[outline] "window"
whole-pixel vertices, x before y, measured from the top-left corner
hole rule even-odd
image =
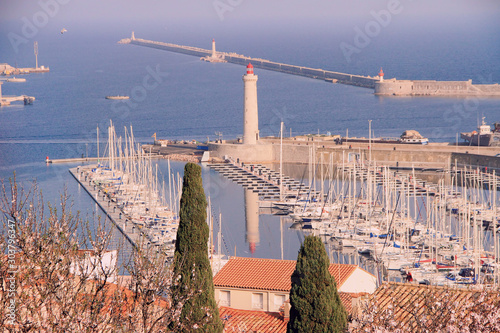
[[[282,306],[286,299],[286,295],[274,295],[274,303],[275,311],[278,311],[281,306]]]
[[[219,305],[221,306],[225,306],[229,307],[231,305],[230,302],[230,291],[219,291]]]
[[[255,309],[263,309],[263,294],[261,293],[255,293],[253,294],[252,295],[252,308]]]

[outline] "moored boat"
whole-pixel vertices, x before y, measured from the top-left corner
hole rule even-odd
[[[494,129],[492,130],[490,126],[485,123],[485,117],[483,117],[482,121],[480,126],[478,126],[477,131],[465,132],[461,133],[461,138],[470,143],[468,145],[477,146],[500,146],[500,123],[494,123]]]
[[[129,99],[129,96],[123,95],[110,95],[105,97],[106,99],[115,100],[122,100]]]

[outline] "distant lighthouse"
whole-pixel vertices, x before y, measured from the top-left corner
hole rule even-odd
[[[215,41],[216,40],[212,39],[212,55],[211,53],[212,58],[216,58],[216,50]]]
[[[383,82],[384,78],[383,79],[384,75],[382,68],[381,66],[380,71],[378,75],[379,75],[379,81],[382,82]]]
[[[247,71],[245,75],[243,75],[244,87],[244,121],[243,144],[256,144],[259,139],[258,118],[257,89],[257,84],[258,76],[254,75],[252,63],[247,64]]]

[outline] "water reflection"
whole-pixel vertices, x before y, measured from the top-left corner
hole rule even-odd
[[[255,253],[256,245],[260,243],[259,230],[259,198],[258,194],[248,189],[244,189],[245,220],[246,226],[246,241],[249,245],[249,249],[252,255]]]

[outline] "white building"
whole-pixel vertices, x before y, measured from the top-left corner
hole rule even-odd
[[[291,287],[291,275],[295,269],[296,261],[292,260],[282,260],[232,257],[228,262],[214,277],[215,298],[219,305],[242,310],[258,310],[270,312],[278,312],[283,303],[288,300]],[[345,301],[350,302],[358,293],[373,293],[377,287],[376,276],[355,265],[337,264],[331,264],[329,270],[336,282],[343,303],[347,308]]]

